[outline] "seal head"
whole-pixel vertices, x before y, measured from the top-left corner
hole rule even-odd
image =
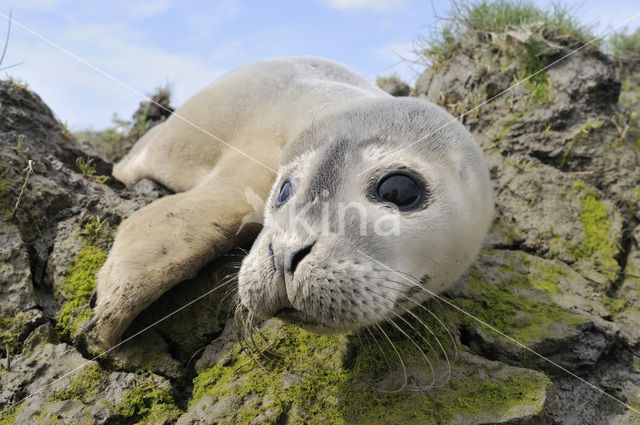
[[[276,317],[318,333],[346,332],[396,317],[413,308],[432,294],[445,290],[462,275],[479,251],[493,215],[493,197],[487,167],[480,149],[465,128],[444,110],[423,99],[363,99],[319,117],[312,127],[302,132],[290,150],[285,152],[279,172],[265,205],[263,229],[242,264],[239,276],[239,300],[242,307],[261,319]]]

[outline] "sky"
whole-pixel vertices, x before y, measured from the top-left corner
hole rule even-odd
[[[296,55],[316,55],[342,62],[371,79],[395,73],[411,85],[425,66],[415,63],[414,45],[418,37],[424,36],[448,14],[450,0],[180,0],[0,0],[0,14],[7,15],[12,11],[14,23],[3,67],[24,62],[0,73],[0,77],[13,76],[25,81],[73,131],[108,128],[114,115],[128,119],[143,99],[141,94],[151,94],[158,86],[169,85],[173,93],[173,103],[176,107],[224,73],[238,66],[266,58]],[[564,1],[584,23],[595,25],[596,33],[604,32],[640,12],[640,4],[635,0],[568,0]],[[4,40],[8,21],[0,16],[0,40]],[[626,25],[629,31],[640,26],[640,17]],[[66,50],[67,54],[45,42],[34,33]],[[533,0],[545,8],[548,0]]]

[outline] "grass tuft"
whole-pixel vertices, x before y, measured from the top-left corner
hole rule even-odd
[[[435,64],[444,62],[452,56],[464,36],[502,33],[527,27],[534,32],[540,34],[546,38],[554,40],[565,46],[572,47],[588,42],[594,38],[591,27],[581,24],[574,15],[574,11],[559,3],[553,3],[546,9],[542,9],[530,0],[502,0],[458,1],[454,0],[452,9],[449,14],[448,23],[435,31],[420,44],[423,46],[422,53]]]
[[[634,32],[627,34],[626,30],[612,34],[608,41],[608,49],[615,57],[631,60],[640,60],[640,29],[638,29]]]

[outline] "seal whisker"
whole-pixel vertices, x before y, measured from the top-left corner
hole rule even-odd
[[[246,310],[244,306],[239,302],[236,306],[234,314],[234,328],[238,342],[242,350],[248,353],[254,352],[259,352],[258,348],[252,346],[248,338],[248,335],[251,331],[249,322],[252,315],[250,311]]]
[[[427,313],[436,320],[441,327],[445,330],[448,336],[451,341],[454,353],[453,354],[453,360],[449,359],[448,353],[437,335],[432,331],[430,327],[424,324],[425,328],[430,332],[438,344],[441,352],[442,352],[447,363],[448,369],[447,376],[443,383],[446,383],[450,377],[452,368],[451,363],[457,361],[458,351],[458,344],[449,328],[439,317],[414,297],[405,295],[405,298],[413,303],[416,307],[421,309]],[[401,306],[400,307],[405,309],[410,314],[420,321],[411,311]],[[383,286],[388,289],[397,290],[399,289]]]
[[[447,325],[434,313],[425,306],[419,300],[412,296],[407,296],[407,299],[413,302],[417,307],[422,309],[430,315],[444,328],[448,335],[454,349],[454,357],[453,361],[457,360],[458,352],[458,347],[457,340]],[[399,282],[391,279],[386,279],[392,282],[399,284],[409,285],[403,282]],[[413,285],[419,289],[424,290],[420,284],[414,283]],[[435,300],[440,304],[439,300]]]
[[[430,386],[434,385],[436,381],[436,374],[432,364],[420,346],[403,330],[400,327],[395,321],[395,319],[385,319],[395,327],[418,349],[425,359],[431,371],[433,379]],[[370,300],[381,307],[386,309],[396,316],[396,318],[400,319],[426,343],[430,351],[435,352],[430,342],[412,325],[403,317],[390,308],[381,303],[378,302],[374,299]],[[433,334],[427,325],[414,314],[407,309],[400,306],[402,308],[407,312],[408,312]],[[368,290],[370,292],[383,298],[392,301],[387,297],[370,289]]]
[[[434,384],[441,378],[444,378],[443,385],[447,382],[450,377],[451,371],[451,363],[448,357],[446,350],[433,330],[418,316],[409,309],[401,305],[397,305],[402,309],[420,323],[432,336],[438,344],[441,352],[443,353],[445,360],[447,364],[448,370],[442,377],[436,378],[436,375],[432,367],[432,371],[434,374],[434,380],[431,385],[431,387],[438,387]],[[395,314],[409,326],[413,330],[420,335],[422,339],[427,345],[432,352],[436,352],[430,342],[407,321],[392,310],[391,311]],[[384,295],[371,291],[373,293],[384,298]],[[434,314],[424,307],[423,308],[424,310],[433,315]],[[397,289],[395,288],[391,288],[383,285],[379,285],[388,289]],[[436,318],[443,326],[447,329],[441,321]],[[416,302],[413,298],[410,300]]]
[[[410,301],[415,304],[416,307],[422,309],[430,315],[444,328],[448,335],[452,343],[454,350],[454,359],[457,358],[457,341],[448,327],[442,320],[424,305],[424,301],[420,301],[413,296],[405,294],[403,294],[407,301]],[[380,284],[380,286],[391,290],[400,291],[399,289],[387,286]],[[403,282],[400,282],[389,279],[386,279],[392,282],[399,284],[403,284]],[[419,285],[413,285],[415,286],[419,288]],[[433,301],[433,298],[429,299]]]
[[[402,366],[404,378],[402,386],[398,390],[389,391],[378,389],[376,389],[380,392],[389,393],[397,393],[402,392],[408,383],[408,374],[405,363],[399,351],[387,334],[382,328],[378,322],[376,325],[375,325],[384,336],[391,346],[395,353]]]
[[[436,381],[436,373],[432,363],[426,354],[422,349],[418,343],[401,327],[395,322],[396,318],[388,321],[391,324],[409,340],[416,348],[424,358],[431,372],[432,378],[431,385],[430,383],[429,387],[433,387]],[[424,342],[428,345],[431,351],[433,351],[431,345],[424,337],[421,333],[417,331],[415,327],[412,325],[405,319],[394,311],[389,310],[394,314],[408,326],[412,330],[422,338]]]
[[[436,374],[432,364],[420,346],[393,320],[386,318],[375,311],[372,311],[383,320],[388,322],[406,337],[417,349],[421,353],[428,365],[431,371],[433,379],[432,380],[432,386],[435,382],[436,378]],[[372,298],[370,301],[377,304],[379,306],[388,310],[398,318],[405,322],[408,326],[422,338],[433,352],[433,348],[426,338],[416,330],[414,326],[412,325],[405,319],[390,308]],[[332,282],[338,287],[337,283],[333,280],[326,280]],[[345,293],[346,296],[353,299],[353,297]],[[376,294],[383,298],[388,299],[382,295]],[[371,293],[376,293],[370,290]],[[405,374],[407,373],[405,367]],[[396,352],[400,353],[396,350]]]
[[[226,291],[224,295],[220,300],[217,305],[216,309],[216,313],[215,315],[217,318],[220,314],[220,311],[225,301],[228,296],[233,294],[232,299],[231,297],[232,302],[237,300],[238,295],[235,287]]]
[[[369,327],[364,328],[367,330],[372,339],[379,349],[387,365],[389,373],[392,373],[392,367],[390,361],[381,345],[378,341],[374,334]]]

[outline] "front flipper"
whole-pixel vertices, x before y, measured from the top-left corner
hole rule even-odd
[[[237,235],[243,217],[255,209],[245,200],[245,187],[250,187],[262,197],[266,197],[274,175],[265,169],[245,165],[246,169],[232,171],[219,168],[203,183],[186,192],[165,197],[141,209],[122,222],[119,228],[105,264],[98,274],[97,297],[95,301],[93,325],[103,347],[111,347],[118,343],[125,330],[137,315],[177,283],[194,276],[202,267],[240,242],[239,237],[248,237],[242,233]]]

